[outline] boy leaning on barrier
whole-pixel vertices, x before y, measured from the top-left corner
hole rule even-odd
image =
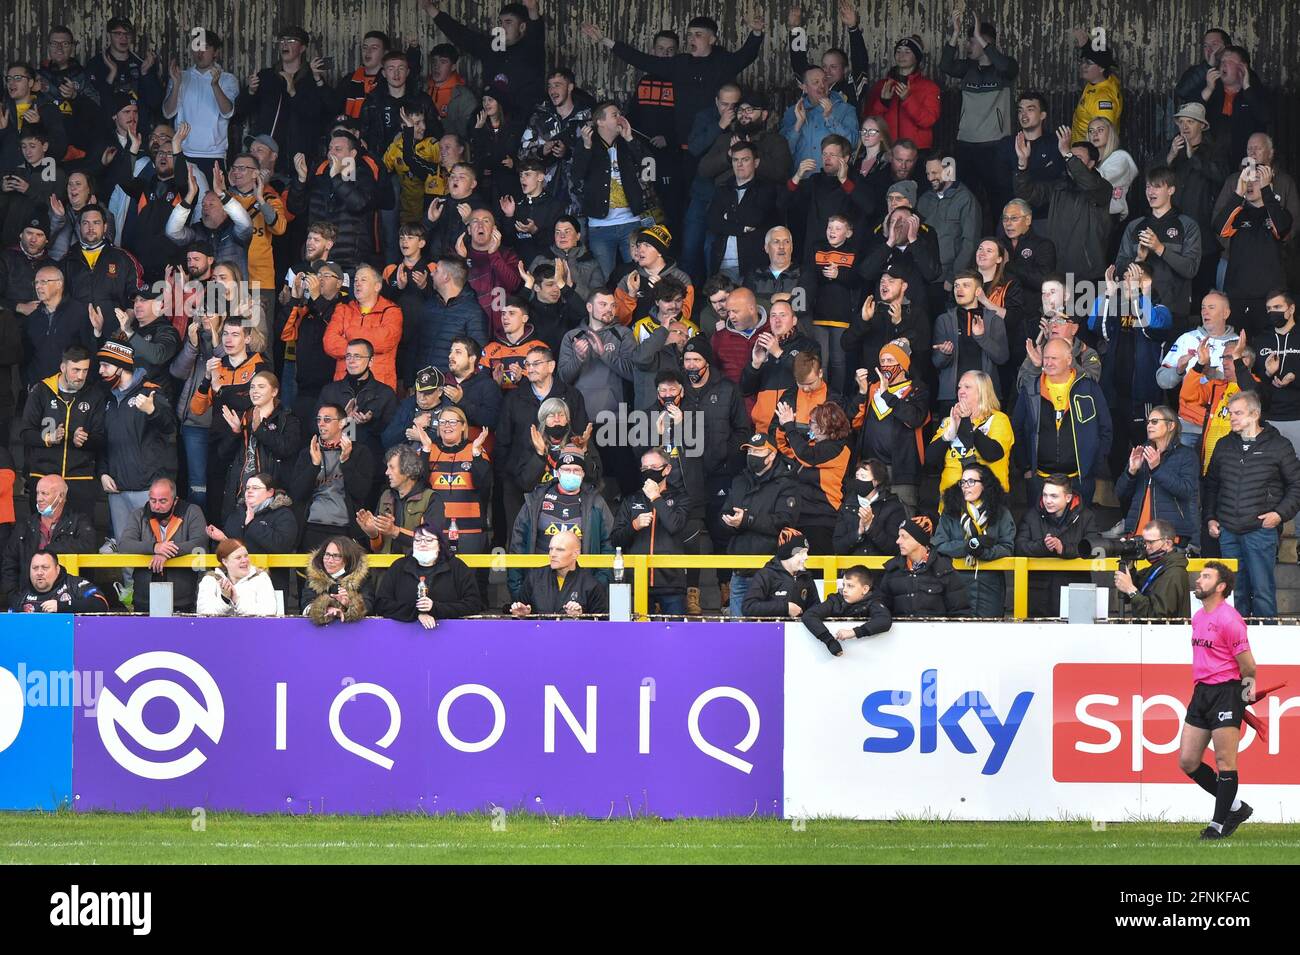
[[[831,654],[838,657],[845,652],[840,641],[857,637],[861,638],[886,632],[892,627],[892,617],[882,598],[872,588],[871,574],[865,566],[855,565],[845,571],[840,591],[804,611],[800,619],[814,637],[824,643]],[[827,620],[864,620],[853,626],[839,626],[833,635],[823,622]]]

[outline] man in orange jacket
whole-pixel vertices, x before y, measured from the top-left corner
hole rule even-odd
[[[336,306],[325,333],[323,344],[326,353],[338,360],[334,380],[343,379],[347,373],[345,358],[349,340],[366,339],[374,349],[370,366],[371,372],[377,380],[396,390],[398,381],[396,366],[397,347],[402,337],[403,317],[400,307],[381,296],[382,278],[378,270],[369,265],[361,265],[355,270],[352,281],[353,298]]]

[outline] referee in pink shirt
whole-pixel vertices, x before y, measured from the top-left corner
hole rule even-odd
[[[1216,798],[1213,820],[1199,835],[1202,840],[1227,839],[1254,811],[1238,798],[1237,753],[1245,707],[1255,699],[1255,665],[1242,616],[1225,599],[1233,592],[1235,573],[1219,561],[1208,561],[1197,576],[1194,593],[1203,606],[1192,618],[1192,641],[1194,690],[1188,706],[1181,741],[1179,766],[1195,782]],[[1212,740],[1218,773],[1203,761],[1204,752]]]

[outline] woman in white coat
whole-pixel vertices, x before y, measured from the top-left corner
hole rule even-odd
[[[219,544],[216,551],[219,567],[203,577],[199,587],[197,602],[197,614],[208,616],[277,616],[278,612],[275,592],[269,575],[263,570],[251,565],[247,549],[241,541],[235,538],[227,538]]]

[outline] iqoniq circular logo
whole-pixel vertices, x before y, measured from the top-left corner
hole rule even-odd
[[[224,704],[216,683],[205,669],[191,658],[175,652],[151,651],[129,658],[114,671],[124,683],[149,670],[169,670],[187,677],[198,689],[203,698],[201,703],[184,686],[170,679],[155,679],[135,688],[124,705],[107,687],[102,690],[97,705],[98,730],[105,748],[115,761],[129,772],[146,779],[166,780],[179,778],[195,770],[206,761],[206,755],[196,747],[171,761],[157,762],[139,756],[127,748],[119,734],[122,729],[140,747],[158,753],[171,752],[187,742],[197,727],[215,743],[219,742],[224,726]],[[165,733],[156,733],[144,725],[143,710],[148,703],[159,698],[169,699],[178,709],[177,725]]]

